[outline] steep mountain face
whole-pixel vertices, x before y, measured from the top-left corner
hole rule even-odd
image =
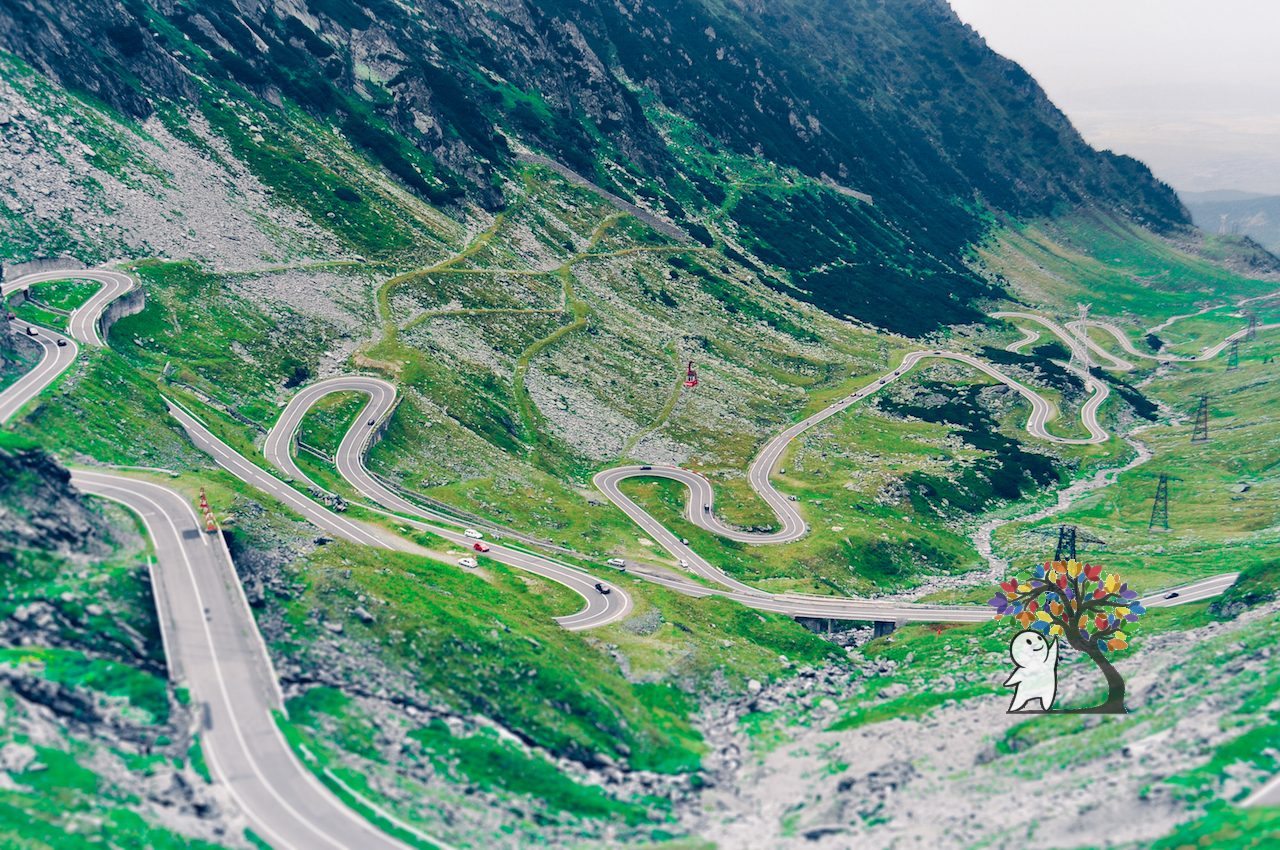
[[[606,3],[595,0],[437,0],[412,5],[386,0],[202,0],[91,0],[69,6],[47,0],[18,0],[0,9],[0,44],[70,88],[88,92],[131,115],[222,94],[297,106],[332,125],[411,190],[436,205],[468,200],[497,210],[517,146],[532,148],[677,221],[705,243],[724,237],[780,271],[777,282],[832,312],[913,334],[978,316],[968,303],[995,291],[966,267],[967,250],[983,233],[992,212],[1024,219],[1087,204],[1120,213],[1159,232],[1184,227],[1189,218],[1176,196],[1137,161],[1090,149],[1024,70],[995,54],[939,0],[864,0]],[[716,160],[722,155],[754,157],[844,192],[763,193],[744,188]],[[672,138],[670,119],[691,122],[697,143],[717,156],[691,161],[687,145]],[[908,318],[894,307],[904,297],[932,302],[922,315]]]

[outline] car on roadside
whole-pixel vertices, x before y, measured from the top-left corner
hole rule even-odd
[[[481,539],[483,535],[479,530],[468,528],[463,531],[464,536],[474,539]]]
[[[625,560],[620,558],[611,558],[606,561],[607,566],[618,567],[620,568],[625,566]]]
[[[490,551],[489,545],[483,542],[476,542],[472,547],[475,551],[484,553]]]
[[[597,592],[603,595],[607,595],[612,591],[609,587],[597,581],[594,586]]]
[[[478,566],[478,562],[473,557],[463,557],[458,560],[459,565],[465,568],[474,568]]]

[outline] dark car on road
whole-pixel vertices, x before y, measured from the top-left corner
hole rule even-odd
[[[601,594],[606,595],[610,593],[611,589],[598,581],[594,586],[596,591]]]

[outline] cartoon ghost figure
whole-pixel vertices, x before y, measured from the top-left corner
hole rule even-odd
[[[1059,653],[1059,642],[1055,639],[1051,644],[1039,631],[1025,630],[1015,635],[1010,646],[1010,655],[1017,668],[1003,685],[1016,689],[1008,709],[1009,713],[1020,711],[1032,700],[1040,700],[1042,711],[1048,711],[1054,702],[1056,694],[1056,671]]]

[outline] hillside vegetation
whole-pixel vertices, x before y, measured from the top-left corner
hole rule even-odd
[[[1065,319],[1083,300],[1145,347],[1187,355],[1241,327],[1238,298],[1274,322],[1277,260],[1249,242],[1195,232],[1175,195],[1134,160],[1089,148],[1024,70],[994,54],[938,0],[616,3],[575,0],[188,2],[30,0],[0,7],[0,197],[0,262],[64,255],[126,268],[147,298],[0,432],[0,468],[18,468],[0,506],[25,517],[24,489],[65,480],[55,464],[116,464],[213,503],[287,696],[281,731],[323,783],[353,787],[409,824],[465,846],[704,847],[722,812],[742,836],[756,801],[789,806],[769,828],[798,843],[827,813],[806,796],[845,801],[886,785],[881,763],[838,759],[836,733],[900,743],[921,766],[964,737],[921,724],[997,710],[999,640],[986,626],[914,627],[868,644],[869,633],[822,637],[794,620],[718,598],[693,598],[604,566],[606,558],[677,573],[682,567],[590,484],[595,472],[624,463],[683,465],[715,484],[717,516],[748,530],[777,523],[745,472],[768,438],[897,368],[908,351],[939,347],[980,356],[1050,400],[1052,434],[1078,439],[1087,390],[1061,341],[1044,337],[1016,347],[1022,324],[987,317],[1009,308]],[[799,505],[809,532],[797,542],[767,547],[722,540],[685,519],[685,491],[662,479],[627,480],[625,493],[731,577],[770,592],[984,601],[992,568],[973,541],[980,524],[1050,505],[1060,487],[1133,459],[1133,443],[1063,444],[1029,436],[1027,401],[969,365],[929,360],[882,391],[806,432],[787,449],[772,480]],[[124,718],[129,742],[91,742],[82,718],[56,716],[55,734],[1,791],[0,834],[23,846],[54,846],[61,825],[97,817],[120,846],[247,842],[217,810],[200,809],[208,791],[183,692],[166,683],[145,574],[148,546],[123,512],[62,494],[67,515],[103,529],[72,546],[27,540],[0,555],[10,602],[0,605],[5,728],[0,757],[48,732],[32,686]],[[1156,456],[1061,514],[1109,539],[1108,556],[1144,593],[1223,571],[1221,546],[1248,572],[1222,611],[1241,618],[1208,636],[1257,642],[1275,593],[1275,337],[1252,341],[1230,375],[1221,361],[1101,373],[1113,392],[1098,415],[1107,433],[1138,434]],[[298,465],[360,518],[411,536],[431,558],[331,541],[286,507],[238,482],[193,445],[166,410],[165,398],[182,402],[249,461],[267,467],[262,440],[299,386],[353,372],[391,380],[401,397],[367,465],[408,496],[484,525],[512,528],[630,594],[636,606],[620,623],[576,633],[554,623],[582,602],[563,587],[486,559],[464,572],[461,548],[374,511],[334,470],[333,458],[364,397],[332,395],[303,418]],[[1225,792],[1188,762],[1270,764],[1232,741],[1274,741],[1259,703],[1276,670],[1248,655],[1250,678],[1231,690],[1232,726],[1196,743],[1158,692],[1143,695],[1182,736],[1169,772],[1190,790],[1162,827],[1204,815],[1188,834],[1227,834],[1241,825],[1217,810]],[[58,328],[93,289],[70,272],[13,306],[23,320]],[[1208,625],[1208,604],[1158,617],[1121,663],[1171,664],[1162,647]],[[178,772],[193,790],[169,820],[136,793],[140,778]],[[1150,472],[1179,469],[1171,533],[1149,532]],[[1214,393],[1214,442],[1191,447],[1184,415],[1196,393]],[[995,552],[1021,563],[1045,554],[1017,521],[995,533]],[[1054,727],[1044,740],[1078,734],[1097,753],[1141,724]],[[996,726],[994,766],[1043,743],[1032,730]],[[844,818],[876,843],[899,825],[872,802]],[[794,746],[799,774],[781,790],[750,773]],[[1,390],[35,354],[0,337]],[[1200,713],[1214,644],[1183,677]],[[932,796],[922,811],[963,808]]]

